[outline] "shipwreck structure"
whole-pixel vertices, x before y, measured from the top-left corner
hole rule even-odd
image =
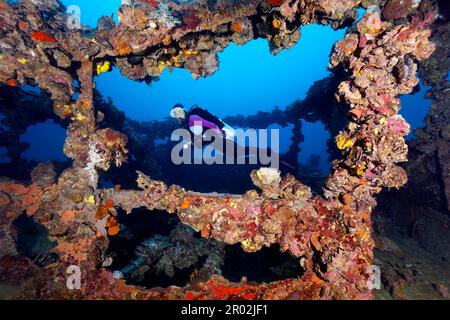
[[[67,123],[67,137],[63,151],[72,161],[72,165],[57,176],[52,165],[41,164],[34,169],[29,183],[5,179],[0,180],[0,279],[16,287],[15,296],[33,298],[200,299],[372,299],[373,246],[371,214],[376,204],[375,196],[386,188],[401,188],[407,181],[407,173],[399,164],[408,160],[408,148],[403,138],[411,131],[408,123],[398,114],[400,107],[399,95],[410,93],[417,85],[418,63],[426,64],[436,47],[431,39],[440,6],[436,1],[356,0],[260,0],[171,2],[167,1],[136,1],[119,9],[117,26],[109,16],[99,19],[97,29],[73,28],[63,6],[56,0],[24,0],[16,3],[0,2],[0,82],[7,90],[24,85],[37,85],[52,98],[54,115]],[[99,188],[99,172],[121,165],[127,158],[128,135],[103,125],[107,120],[96,102],[93,78],[113,66],[129,79],[150,82],[166,68],[186,68],[195,78],[210,76],[220,67],[217,56],[229,43],[244,44],[256,38],[267,38],[273,55],[296,44],[301,36],[301,26],[314,23],[329,25],[336,29],[350,26],[344,38],[335,45],[329,65],[335,74],[316,86],[337,87],[336,102],[333,94],[326,99],[346,106],[348,123],[343,131],[331,121],[334,111],[324,112],[330,119],[327,126],[337,136],[331,141],[341,152],[341,158],[334,161],[322,196],[313,196],[309,187],[291,175],[281,176],[278,170],[263,168],[252,171],[251,178],[257,189],[238,195],[197,193],[153,179],[138,171],[137,190],[117,187],[108,189]],[[117,218],[117,209],[128,211],[139,207],[165,211],[200,233],[203,238],[218,240],[226,244],[240,244],[246,252],[255,252],[266,246],[277,245],[297,259],[304,271],[301,277],[267,283],[231,282],[219,275],[197,272],[187,286],[144,289],[114,278],[112,272],[102,268],[102,257],[110,239],[122,230]],[[57,244],[54,250],[58,257],[54,263],[42,267],[17,252],[13,222],[23,212],[48,230],[49,237]],[[267,118],[294,124],[294,134],[290,153],[296,157],[301,139],[301,118],[318,116],[297,103],[283,112],[276,111]],[[68,290],[66,286],[66,269],[73,264],[80,267],[83,285],[80,290]],[[448,155],[448,125],[431,119],[434,128],[446,126],[446,136],[436,145],[440,158]],[[13,157],[20,153],[20,146],[15,145],[19,133],[2,142]],[[362,19],[354,24],[358,8],[367,9]],[[441,93],[436,87],[437,105],[449,97]],[[251,118],[230,118],[230,122],[252,122]],[[24,116],[23,125],[33,123]],[[158,131],[164,136],[165,126]],[[447,199],[449,186],[445,180]]]

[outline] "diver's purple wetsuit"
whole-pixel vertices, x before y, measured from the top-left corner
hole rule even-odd
[[[205,130],[210,129],[217,131],[217,133],[221,133],[221,130],[218,125],[205,119],[195,114],[194,115],[190,115],[188,119],[188,126],[191,127],[195,126],[196,125],[201,125]]]

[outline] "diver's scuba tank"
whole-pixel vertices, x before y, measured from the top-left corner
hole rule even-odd
[[[235,134],[236,134],[235,129],[230,126],[224,122],[224,121],[220,119],[224,125],[225,126],[221,129],[225,132],[225,138],[229,140],[234,140]]]

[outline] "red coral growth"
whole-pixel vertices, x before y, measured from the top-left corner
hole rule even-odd
[[[127,39],[123,37],[119,37],[115,45],[115,49],[118,55],[121,56],[127,55],[131,53],[132,52],[132,48],[131,48]]]
[[[382,13],[384,18],[387,20],[394,20],[402,18],[405,18],[409,13],[411,9],[413,2],[413,0],[390,0],[386,5],[384,8]]]
[[[182,19],[185,24],[185,28],[194,30],[200,25],[202,21],[199,16],[199,12],[197,10],[189,9],[187,10],[185,10],[182,15]]]
[[[269,4],[272,6],[279,6],[285,1],[283,0],[268,0]]]
[[[192,292],[187,292],[185,296],[185,299],[188,300],[193,300],[198,298],[202,295],[199,294],[196,294]]]
[[[25,31],[27,30],[29,26],[28,23],[22,20],[19,20],[18,22],[18,26],[21,30]]]
[[[113,208],[114,206],[114,201],[111,199],[106,199],[104,205],[107,209]]]
[[[26,209],[26,213],[29,217],[30,216],[34,215],[39,209],[40,205],[40,199],[41,191],[37,185],[33,184],[29,186],[27,194],[24,195],[22,199],[22,204]]]
[[[243,31],[243,30],[242,26],[238,23],[232,23],[230,29],[235,32],[242,33]]]
[[[405,41],[409,36],[413,34],[415,30],[421,30],[425,29],[429,27],[429,25],[433,23],[435,19],[435,16],[431,13],[429,12],[423,16],[417,15],[413,16],[412,19],[411,25],[398,34],[398,40],[403,41]]]
[[[239,287],[231,287],[225,286],[221,284],[217,284],[213,281],[215,280],[211,280],[206,284],[210,287],[211,292],[217,299],[221,299],[233,297],[237,297],[251,299],[253,299],[257,296],[253,293],[246,293],[244,292],[251,288],[247,285],[243,285]]]
[[[115,142],[121,138],[122,134],[121,134],[118,132],[108,128],[105,132],[105,136],[107,140],[105,141],[110,142]]]
[[[389,129],[397,135],[402,136],[404,136],[408,134],[410,130],[410,127],[406,121],[399,115],[395,115],[389,119],[387,125]]]
[[[113,236],[118,234],[120,230],[120,226],[117,220],[114,216],[109,216],[106,223],[106,227],[108,231],[108,235]]]
[[[11,7],[5,2],[0,2],[0,9],[8,9]]]
[[[157,8],[159,4],[159,1],[157,0],[142,0],[142,2],[144,2],[148,4],[154,8]]]
[[[419,15],[414,15],[412,18],[411,26],[412,28],[423,29],[429,27],[435,20],[435,16],[432,12],[428,12],[422,17]]]
[[[57,41],[52,37],[43,32],[39,31],[34,31],[32,34],[32,38],[33,38],[35,42],[42,42],[57,43]]]
[[[17,81],[13,79],[10,79],[6,81],[6,84],[11,87],[17,87],[18,85]]]
[[[109,213],[108,208],[103,205],[99,205],[96,212],[95,218],[98,220],[100,220],[109,215]]]
[[[0,183],[0,190],[6,193],[13,200],[12,203],[16,210],[13,211],[25,211],[28,216],[32,216],[39,210],[41,202],[41,190],[36,184],[32,184],[27,187],[21,184],[15,183]]]
[[[61,215],[61,221],[65,223],[70,223],[68,222],[74,221],[77,211],[75,210],[66,210],[68,211],[64,211]]]
[[[55,249],[61,256],[62,260],[64,260],[78,263],[84,261],[88,258],[88,251],[92,246],[93,240],[89,239],[80,239],[76,242],[64,242],[60,241]]]

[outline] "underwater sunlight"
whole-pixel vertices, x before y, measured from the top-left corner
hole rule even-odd
[[[319,121],[315,123],[305,122],[307,121],[302,120],[302,132],[304,136],[304,142],[300,143],[301,150],[299,154],[299,161],[302,165],[306,165],[310,167],[312,161],[317,167],[323,175],[327,175],[330,169],[331,165],[329,158],[329,154],[326,152],[327,148],[327,142],[330,137],[330,133],[326,130],[324,125]],[[320,158],[314,157],[316,156]]]
[[[60,1],[68,8],[73,5],[79,6],[80,10],[80,19],[82,24],[88,26],[92,28],[96,28],[98,19],[104,16],[113,16],[117,23],[117,11],[123,1],[123,0],[64,0]]]
[[[47,120],[47,121],[33,125],[27,128],[26,132],[21,137],[21,141],[27,143],[31,146],[23,152],[22,157],[28,160],[40,161],[40,162],[53,160],[64,161],[69,159],[64,155],[63,150],[64,143],[66,136],[66,132],[61,126],[52,120]]]
[[[415,129],[423,127],[425,124],[424,120],[429,111],[429,108],[432,102],[432,100],[426,98],[426,92],[432,88],[423,85],[421,80],[419,84],[420,89],[418,92],[408,95],[404,95],[400,97],[402,107],[399,113],[404,117],[411,127],[411,132],[406,136],[406,140],[414,138],[414,133],[413,133]]]
[[[269,51],[267,41],[263,39],[254,40],[241,47],[231,43],[219,56],[219,70],[210,77],[194,80],[186,69],[174,68],[172,74],[167,68],[162,74],[159,81],[153,82],[151,86],[128,79],[116,69],[109,73],[105,73],[95,79],[98,88],[103,95],[111,97],[119,109],[126,112],[127,117],[137,120],[161,120],[168,117],[172,106],[179,102],[187,107],[197,104],[218,117],[241,114],[246,115],[254,114],[259,111],[269,111],[277,105],[282,109],[297,99],[302,99],[312,84],[328,75],[328,58],[334,43],[343,36],[344,30],[334,31],[329,27],[312,25],[302,28],[302,37],[297,45],[274,56]]]

